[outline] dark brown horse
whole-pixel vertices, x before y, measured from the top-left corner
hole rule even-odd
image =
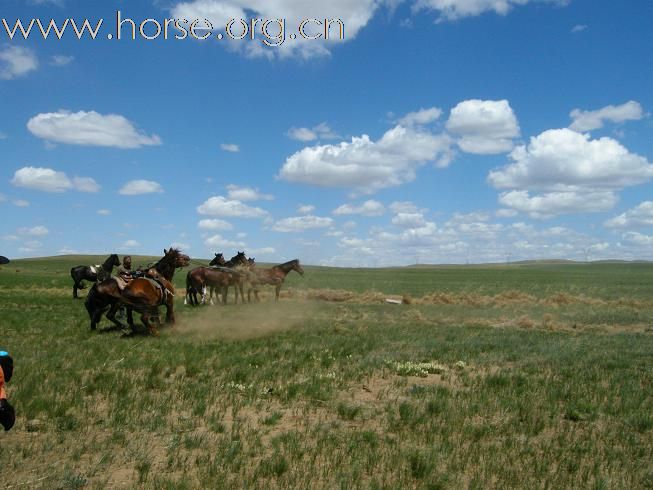
[[[206,288],[210,287],[209,302],[211,302],[213,294],[215,288],[219,288],[222,293],[222,303],[226,305],[227,299],[228,286],[233,286],[236,288],[235,297],[237,302],[239,291],[242,300],[244,303],[243,282],[242,274],[233,268],[246,264],[247,259],[244,252],[239,252],[236,256],[232,257],[229,261],[222,261],[221,265],[217,265],[218,254],[211,262],[212,267],[199,267],[187,274],[187,292],[190,292],[191,304],[196,305],[198,304],[195,293],[202,291],[202,304],[206,304]]]
[[[241,302],[245,303],[243,288],[244,280],[245,278],[243,274],[246,270],[248,261],[244,251],[242,252],[238,251],[237,255],[232,257],[229,261],[226,261],[221,269],[227,274],[226,284],[223,284],[221,288],[222,296],[222,303],[227,304],[228,287],[232,286],[234,287],[235,299],[235,304],[237,304],[239,292],[241,298]],[[210,285],[209,302],[212,302],[212,297],[216,286]]]
[[[278,301],[281,288],[284,281],[288,273],[293,270],[303,276],[304,272],[298,259],[296,259],[268,268],[257,268],[252,260],[247,274],[248,290],[248,301],[251,301],[251,292],[254,291],[256,300],[260,301],[258,294],[258,285],[271,285],[275,286],[275,300]]]
[[[135,328],[132,317],[132,309],[141,314],[141,320],[144,326],[155,336],[158,332],[156,326],[150,322],[153,317],[159,325],[158,306],[166,305],[166,323],[175,323],[174,308],[174,288],[172,281],[175,270],[189,264],[190,258],[176,249],[171,248],[164,251],[164,256],[150,269],[145,272],[145,276],[131,280],[121,292],[116,280],[112,278],[96,284],[90,290],[85,303],[91,320],[91,329],[95,329],[104,311],[110,306],[107,316],[119,329],[125,327],[115,317],[118,308],[123,304],[127,306],[128,312],[128,322],[134,334]]]
[[[82,265],[71,268],[70,273],[74,282],[73,289],[73,298],[78,298],[78,289],[84,289],[83,282],[84,280],[94,282],[102,281],[110,277],[114,266],[119,266],[120,262],[118,256],[115,254],[111,254],[104,262],[101,266],[86,266]]]
[[[201,293],[202,297],[202,304],[205,304],[206,290],[206,277],[207,271],[211,271],[213,267],[222,266],[226,263],[222,253],[214,253],[215,257],[209,262],[209,267],[201,266],[188,271],[186,278],[186,296],[183,304],[189,304],[193,306],[199,305],[197,297],[198,293]]]

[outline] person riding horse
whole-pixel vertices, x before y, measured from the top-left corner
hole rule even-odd
[[[130,255],[125,255],[123,259],[122,265],[119,266],[116,273],[115,278],[121,291],[127,285],[133,278],[134,272],[131,268],[132,259]]]
[[[162,291],[167,291],[166,285],[162,282],[161,277],[154,267],[143,270],[140,266],[137,270],[132,270],[132,259],[130,255],[125,255],[122,264],[118,267],[116,275],[113,277],[118,286],[118,287],[121,292],[133,279],[146,277],[155,281],[160,286]],[[127,315],[127,308],[123,305],[118,310],[116,315],[123,320]]]

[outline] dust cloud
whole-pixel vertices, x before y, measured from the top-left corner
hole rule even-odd
[[[314,317],[325,308],[316,301],[294,300],[283,299],[279,302],[262,298],[261,303],[236,304],[230,303],[226,305],[217,304],[211,306],[207,305],[195,307],[183,306],[183,314],[178,316],[178,322],[176,329],[179,334],[194,337],[200,340],[220,339],[231,340],[244,340],[264,337],[302,326],[308,320]]]

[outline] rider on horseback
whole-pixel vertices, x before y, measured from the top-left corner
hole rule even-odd
[[[123,290],[128,283],[133,279],[134,272],[131,268],[131,256],[127,255],[123,257],[122,265],[118,269],[115,278],[119,288]]]
[[[140,267],[135,271],[131,269],[132,261],[131,256],[128,255],[123,257],[123,263],[118,269],[115,279],[121,292],[134,278],[146,278],[154,281],[158,285],[165,296],[169,291],[164,283],[162,278],[155,268],[151,268],[143,269]]]

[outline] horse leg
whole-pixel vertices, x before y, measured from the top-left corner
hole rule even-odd
[[[212,300],[214,293],[215,289],[214,286],[210,286],[209,293],[209,303],[210,305],[214,305],[213,298]],[[217,299],[217,295],[216,293],[216,297]]]
[[[148,313],[143,315],[142,320],[145,324],[151,336],[159,336],[159,330],[156,326],[160,327],[160,320],[157,312],[156,318],[156,322],[151,321],[151,315]]]
[[[278,301],[279,301],[279,297],[281,286],[281,284],[275,286],[275,300]]]
[[[175,324],[174,305],[173,301],[170,301],[166,303],[166,323],[171,325]]]
[[[83,285],[80,279],[76,277],[73,277],[74,282],[73,289],[73,296],[74,300],[79,298],[78,293],[78,289],[83,289]]]
[[[101,308],[93,311],[91,315],[91,323],[90,327],[92,331],[97,329],[97,325],[101,320],[103,309]]]
[[[109,311],[106,316],[117,328],[122,329],[126,326],[114,317],[120,307],[121,306],[119,302],[114,302],[116,303],[113,303]]]
[[[150,322],[150,316],[149,312],[146,311],[141,313],[141,323],[143,324],[147,331],[151,333],[152,329]],[[136,333],[134,328],[132,332]]]
[[[133,311],[131,307],[127,307],[127,320],[128,324],[132,329],[133,330],[134,328]]]
[[[228,286],[223,286],[222,291],[222,304],[225,305],[227,304],[227,300]]]

